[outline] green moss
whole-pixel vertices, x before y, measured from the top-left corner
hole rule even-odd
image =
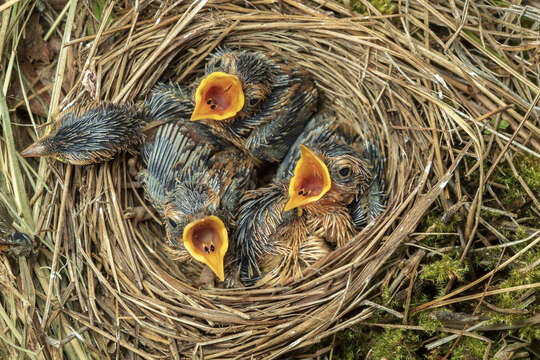
[[[391,297],[392,295],[389,290],[387,286],[385,286],[381,294],[381,297],[384,304],[388,304],[393,301],[394,301],[394,298]]]
[[[512,314],[503,314],[499,312],[493,312],[488,314],[490,318],[487,323],[494,325],[514,325],[518,324],[522,321],[528,319],[532,314],[537,313],[540,309],[540,305],[536,305],[533,309],[529,309],[529,313],[520,315]],[[517,336],[526,342],[531,343],[540,340],[540,327],[536,324],[530,324],[532,325],[525,326],[515,329],[509,330],[507,335]]]
[[[334,345],[332,356],[332,359],[339,360],[345,360],[364,359],[370,348],[370,346],[374,339],[379,338],[383,330],[377,327],[354,326],[350,328],[336,333],[335,338],[331,336],[325,339],[320,343],[312,347],[307,353],[316,353],[317,351],[330,345]]]
[[[502,262],[503,262],[509,257],[506,255],[499,261],[502,249],[488,249],[480,252],[474,252],[472,260],[475,267],[481,267],[488,271],[493,269]]]
[[[518,181],[514,176],[510,168],[506,165],[500,164],[498,168],[500,175],[496,177],[495,181],[500,183],[506,187],[506,191],[499,194],[502,201],[506,206],[514,205],[513,203],[517,200],[523,200],[525,193]]]
[[[526,253],[518,260],[516,260],[514,267],[510,272],[509,277],[499,285],[499,288],[503,289],[505,288],[536,283],[540,281],[540,267],[538,266],[533,267],[526,272],[520,270],[530,265],[540,257],[540,250],[536,251],[530,251]],[[498,306],[506,308],[515,308],[520,306],[516,302],[523,294],[527,290],[522,290],[518,291],[514,291],[505,293],[498,295],[499,301]],[[521,260],[524,256],[526,260]]]
[[[385,287],[382,292],[381,296],[382,300],[382,304],[384,304],[384,306],[389,307],[393,309],[400,309],[402,308],[404,303],[404,299],[400,299],[396,296],[394,294],[393,298],[392,295],[387,287]]]
[[[490,312],[489,315],[489,320],[487,320],[487,324],[493,325],[497,324],[498,325],[510,325],[514,322],[519,320],[523,318],[523,316],[521,316],[513,314],[508,314],[497,312]]]
[[[499,230],[506,238],[511,240],[514,241],[521,240],[526,238],[530,235],[524,227],[518,225],[516,229],[503,229]],[[511,247],[514,252],[518,252],[529,244],[525,241],[524,243],[520,243],[516,244]]]
[[[418,314],[418,325],[422,326],[425,329],[427,334],[431,336],[439,329],[445,326],[444,325],[440,320],[439,321],[436,317],[432,316],[432,313],[428,311],[425,311]]]
[[[392,4],[392,0],[368,0],[382,15],[387,15],[395,13],[396,8],[395,4]],[[359,13],[367,15],[368,13],[367,7],[363,5],[361,1],[357,0],[350,0],[349,3],[351,9]],[[347,2],[341,1],[345,4]]]
[[[429,232],[436,233],[457,233],[457,225],[461,220],[460,216],[455,215],[451,221],[447,224],[443,223],[440,219],[440,215],[432,213],[426,216],[423,221],[421,226],[419,227],[421,232],[426,232],[429,228]],[[448,241],[456,238],[455,236],[443,235],[429,235],[424,237],[421,242],[426,245],[432,247],[437,247],[447,245]]]
[[[449,280],[451,275],[455,276],[459,280],[463,279],[463,276],[467,273],[468,269],[467,264],[461,263],[458,259],[454,259],[445,253],[440,260],[423,266],[423,270],[420,276],[421,279],[435,283],[439,287],[444,286]]]
[[[495,178],[496,182],[503,184],[507,190],[499,194],[504,204],[514,208],[519,207],[530,199],[518,180],[515,176],[507,163],[503,163],[498,166],[499,175]],[[540,193],[540,159],[533,156],[518,155],[514,160],[514,165],[521,176],[523,180],[534,194]]]
[[[424,359],[427,360],[438,360],[442,359],[445,355],[447,353],[444,353],[442,347],[438,347],[436,348],[425,355]]]
[[[517,169],[524,180],[530,188],[532,192],[536,194],[540,193],[540,159],[536,157],[532,156],[520,156],[515,159]]]
[[[526,238],[530,235],[529,234],[524,227],[520,226],[518,226],[518,228],[515,234],[515,239],[517,240],[521,240]],[[528,244],[524,244],[521,246],[525,246]]]
[[[393,329],[387,328],[384,332],[375,342],[372,348],[373,352],[372,354],[374,359],[382,359],[384,358],[396,360],[407,360],[416,358],[415,352],[421,345],[419,336],[413,332],[402,329]]]
[[[520,18],[520,22],[521,26],[528,29],[533,30],[533,26],[538,23],[535,20],[525,16],[521,16]],[[536,29],[535,27],[534,30],[536,31],[540,31],[540,26],[537,25]]]
[[[412,294],[410,307],[413,308],[419,306],[428,302],[434,299],[434,297],[429,295],[423,291],[413,291],[413,294]]]
[[[457,345],[453,351],[450,360],[467,360],[471,359],[471,357],[475,358],[482,359],[487,347],[487,343],[481,340],[469,337],[462,337]]]
[[[529,343],[537,342],[540,341],[540,327],[537,325],[530,325],[522,328],[518,329],[518,334],[519,338]]]

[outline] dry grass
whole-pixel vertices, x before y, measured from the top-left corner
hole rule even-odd
[[[132,101],[145,95],[158,80],[189,84],[203,69],[205,57],[218,45],[256,49],[288,58],[312,73],[324,95],[324,101],[368,137],[377,137],[387,158],[388,207],[375,225],[362,231],[354,241],[332,253],[300,281],[278,288],[224,289],[202,290],[193,287],[160,247],[163,231],[155,221],[136,224],[123,216],[141,203],[141,192],[133,187],[126,156],[101,166],[75,167],[45,161],[27,163],[16,152],[44,130],[45,119],[32,116],[27,96],[15,112],[5,99],[14,81],[23,80],[16,51],[35,3],[12,0],[1,6],[0,51],[3,90],[0,94],[3,132],[0,147],[3,186],[0,200],[8,204],[18,228],[38,236],[41,244],[38,257],[11,261],[0,255],[0,357],[25,353],[31,358],[163,358],[277,358],[293,350],[306,349],[341,330],[360,324],[421,331],[426,330],[407,321],[416,313],[451,304],[480,304],[485,298],[518,291],[536,292],[539,282],[501,287],[497,277],[522,256],[538,248],[538,222],[526,228],[529,235],[519,248],[510,247],[509,235],[525,222],[511,216],[507,233],[497,230],[481,212],[486,207],[507,215],[514,211],[497,198],[495,177],[504,162],[522,187],[533,217],[540,213],[538,198],[514,164],[517,153],[540,159],[538,10],[521,6],[497,6],[488,1],[400,1],[393,15],[383,15],[367,2],[369,17],[351,12],[344,4],[332,1],[267,1],[168,2],[138,1],[138,10],[122,0],[108,4],[97,19],[85,1],[69,1],[61,13],[46,7],[52,33],[63,34],[48,111],[50,120],[75,104],[84,105],[99,101]],[[502,259],[489,271],[458,285],[454,277],[444,283],[444,294],[413,306],[414,291],[422,266],[433,255],[457,250],[459,263],[468,264],[474,251],[488,247],[503,248],[511,248],[510,257]],[[431,212],[451,219],[457,213],[462,219],[448,249],[428,249],[421,241],[436,231],[433,227],[415,234],[419,223]],[[476,338],[492,346],[492,340],[468,325],[441,327],[439,333]],[[380,299],[383,294],[391,299],[404,295],[403,307],[396,311]],[[390,314],[392,324],[369,322],[376,312]],[[63,77],[73,79],[71,90],[62,98]],[[523,326],[538,323],[538,313],[531,312]],[[25,87],[27,95],[40,98],[39,92]],[[525,11],[533,26],[522,26]]]

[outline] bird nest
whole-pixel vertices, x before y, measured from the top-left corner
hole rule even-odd
[[[136,222],[130,213],[139,205],[148,206],[136,181],[136,155],[124,154],[109,163],[80,167],[42,161],[39,171],[41,178],[32,199],[37,216],[37,230],[43,235],[39,265],[33,268],[46,290],[38,311],[42,322],[57,326],[52,332],[46,325],[45,332],[71,344],[71,354],[93,353],[104,359],[116,351],[125,359],[131,353],[146,358],[276,358],[293,350],[306,349],[338,331],[367,320],[375,312],[372,300],[381,294],[382,284],[404,281],[408,273],[394,271],[403,253],[398,250],[435,202],[450,203],[460,200],[460,180],[456,170],[464,156],[483,157],[482,114],[497,111],[499,101],[484,79],[471,74],[466,54],[445,55],[445,44],[432,44],[406,31],[424,32],[422,19],[440,14],[436,9],[417,4],[399,15],[383,15],[367,4],[371,16],[359,16],[337,2],[317,1],[302,4],[296,1],[270,2],[219,1],[161,5],[140,1],[137,7],[106,6],[100,18],[108,21],[96,21],[81,1],[78,9],[67,11],[74,20],[71,39],[65,38],[67,58],[75,65],[60,69],[76,74],[74,85],[57,106],[56,114],[81,106],[90,106],[100,101],[133,102],[144,97],[157,82],[173,82],[188,86],[203,73],[206,57],[218,47],[258,50],[287,59],[312,74],[324,103],[366,137],[379,145],[386,159],[385,174],[387,204],[384,213],[349,242],[309,268],[302,278],[279,287],[224,288],[202,289],[195,287],[163,248],[164,231],[158,219]],[[472,85],[490,99],[482,104],[469,98]],[[436,25],[454,30],[460,25],[446,22],[446,12]],[[82,36],[89,23],[97,25],[95,35]]]

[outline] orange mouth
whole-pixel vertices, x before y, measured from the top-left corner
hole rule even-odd
[[[215,216],[209,216],[202,219],[193,221],[186,226],[183,232],[183,240],[184,246],[194,259],[209,266],[221,281],[224,281],[224,257],[228,249],[228,233],[226,227],[219,217]]]
[[[285,211],[287,211],[319,200],[328,192],[331,187],[331,178],[327,167],[322,160],[304,145],[300,145],[301,156],[294,170],[294,175],[291,179],[289,186],[289,200],[285,207]]]
[[[237,115],[241,111],[244,106],[244,95],[241,82],[237,76],[232,75],[221,72],[213,72],[202,80],[196,91],[195,100],[195,108],[190,119],[193,121],[204,119],[222,120],[231,118]]]

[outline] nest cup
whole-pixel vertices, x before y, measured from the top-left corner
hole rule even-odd
[[[277,5],[248,6],[242,1],[206,5],[202,2],[170,8],[142,6],[137,14],[131,9],[109,22],[102,22],[96,37],[71,44],[70,50],[79,63],[79,78],[59,107],[61,113],[75,106],[89,106],[98,101],[133,102],[144,97],[157,82],[177,82],[187,87],[202,73],[207,55],[218,46],[260,51],[284,58],[311,73],[322,95],[322,106],[330,107],[368,139],[378,144],[386,159],[385,170],[387,205],[384,214],[345,246],[336,250],[309,269],[303,278],[278,288],[196,289],[162,247],[164,232],[158,221],[133,222],[128,215],[131,209],[145,203],[141,190],[134,188],[128,153],[109,163],[85,167],[75,167],[53,164],[57,171],[48,172],[47,183],[52,190],[59,179],[67,187],[43,198],[43,203],[54,208],[53,215],[41,223],[43,228],[58,228],[59,259],[70,264],[58,284],[60,290],[69,288],[73,295],[65,298],[63,314],[71,323],[86,327],[83,336],[91,351],[105,356],[117,350],[124,359],[130,352],[146,358],[275,358],[294,350],[305,349],[340,330],[367,319],[371,314],[364,301],[379,291],[380,283],[390,268],[384,265],[444,189],[453,171],[452,162],[445,168],[432,169],[434,158],[456,160],[459,154],[448,155],[440,147],[436,152],[431,145],[435,136],[448,136],[448,128],[475,137],[475,132],[464,123],[460,123],[437,94],[447,92],[435,76],[437,70],[396,46],[396,40],[381,31],[385,24],[372,19],[339,18],[324,8],[309,10],[290,7],[287,16],[279,14]],[[450,115],[430,117],[416,110],[422,109]],[[426,181],[431,170],[436,172],[435,180]]]

